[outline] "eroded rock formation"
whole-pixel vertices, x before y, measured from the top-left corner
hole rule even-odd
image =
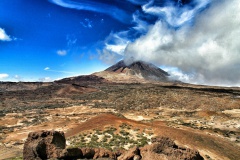
[[[33,132],[29,133],[28,137],[24,145],[23,154],[23,158],[27,160],[28,159],[48,159],[54,157],[58,157],[59,154],[64,150],[66,146],[66,142],[65,137],[63,132],[53,131],[40,131],[38,132]]]

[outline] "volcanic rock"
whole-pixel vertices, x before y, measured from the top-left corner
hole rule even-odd
[[[112,152],[112,151],[102,148],[97,148],[96,147],[95,152],[93,159],[106,158],[116,159],[117,157],[116,153]]]
[[[65,137],[63,132],[51,131],[40,131],[38,132],[33,132],[29,133],[28,137],[24,145],[23,154],[23,159],[29,160],[34,159],[42,159],[57,158],[60,153],[66,146],[66,142]]]
[[[168,78],[169,74],[163,70],[154,65],[153,64],[141,61],[134,62],[128,65],[127,66],[123,60],[121,61],[120,61],[114,65],[106,69],[105,71],[120,73],[124,73],[128,75],[133,75],[149,80],[166,81],[168,81]]]
[[[144,160],[152,159],[157,160],[167,159],[170,160],[177,160],[175,159],[182,160],[203,160],[203,157],[197,151],[186,148],[182,148],[177,146],[170,138],[166,137],[157,137],[152,139],[152,143],[151,145],[147,145],[140,149],[142,158]]]
[[[140,149],[137,147],[132,148],[125,152],[120,156],[119,155],[118,160],[167,160],[194,160],[203,160],[203,158],[197,151],[185,148],[181,148],[176,145],[170,138],[166,137],[157,137],[152,139],[152,144],[148,145],[146,145]]]
[[[33,132],[29,133],[28,137],[24,145],[23,155],[23,159],[26,160],[54,159],[100,159],[117,160],[115,159],[122,160],[161,160],[165,159],[172,160],[204,160],[201,156],[197,151],[179,147],[170,139],[166,137],[157,137],[152,139],[152,145],[147,145],[141,148],[134,147],[123,153],[117,152],[113,152],[109,150],[101,148],[69,148],[65,149],[66,146],[65,141],[66,143],[65,137],[63,132],[53,131],[40,131],[38,132]]]
[[[139,148],[135,146],[135,147],[132,148],[127,151],[120,156],[119,155],[118,160],[134,160],[132,159],[136,160],[140,158],[141,160],[140,152]]]
[[[90,159],[116,159],[119,154],[102,148],[69,148],[65,149],[66,145],[66,140],[63,132],[53,131],[41,131],[37,132],[33,132],[29,133],[28,137],[24,145],[23,155],[23,159],[26,160],[32,160],[49,159],[53,158],[62,159],[77,159],[81,158]]]

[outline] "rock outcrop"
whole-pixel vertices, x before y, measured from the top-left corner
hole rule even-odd
[[[167,137],[158,137],[152,139],[152,143],[151,145],[147,145],[142,148],[141,149],[141,153],[142,159],[146,160],[148,159],[160,160],[164,159],[173,160],[179,159],[177,160],[203,160],[203,159],[199,153],[197,151],[186,148],[182,148],[178,146],[174,143],[174,141]]]
[[[117,155],[120,153],[116,153],[106,149],[100,148],[66,148],[66,140],[63,132],[55,131],[40,131],[38,132],[33,132],[29,133],[28,137],[24,145],[23,154],[23,159],[26,160],[32,160],[49,159],[53,158],[58,159],[80,159],[78,158],[85,159],[100,159],[98,158],[105,159],[117,159]]]
[[[33,132],[29,133],[28,137],[24,145],[23,154],[23,158],[27,160],[34,159],[46,159],[58,157],[60,153],[64,150],[66,146],[66,142],[65,137],[63,132],[53,131],[41,131],[37,132]]]
[[[152,144],[144,146],[145,147],[139,148],[135,147],[124,153],[119,157],[118,156],[118,160],[167,160],[203,160],[203,157],[197,151],[185,148],[182,148],[176,145],[170,138],[166,137],[157,137],[152,139]]]
[[[29,133],[28,137],[24,145],[23,155],[23,159],[26,160],[54,159],[86,159],[125,160],[166,160],[164,159],[173,160],[203,160],[202,156],[198,152],[194,150],[179,147],[170,139],[166,137],[157,137],[152,139],[152,144],[140,148],[138,147],[134,147],[124,152],[118,151],[120,152],[114,152],[106,149],[100,148],[66,148],[66,142],[65,137],[63,132],[53,131],[41,131],[37,132],[33,132]]]

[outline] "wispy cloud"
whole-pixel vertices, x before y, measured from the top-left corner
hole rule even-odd
[[[107,64],[111,65],[117,62],[122,56],[121,56],[115,52],[105,49],[101,50],[97,50],[99,57],[100,60]]]
[[[8,78],[10,76],[7,74],[4,73],[0,74],[0,80]]]
[[[137,13],[133,14],[133,22],[137,25],[132,28],[141,33],[146,33],[148,31],[149,25],[146,21],[140,19],[139,16],[139,12],[135,12]]]
[[[57,53],[58,55],[63,56],[67,55],[67,51],[65,50],[58,50]]]
[[[15,75],[14,78],[15,80],[20,81],[22,80],[22,77],[18,75]]]
[[[49,67],[45,67],[44,70],[46,71],[51,69]]]
[[[145,4],[149,2],[149,0],[126,0],[134,4],[141,5]]]
[[[106,38],[104,48],[101,50],[97,50],[98,54],[98,56],[99,60],[100,60],[107,64],[111,64],[109,65],[116,63],[119,59],[123,58],[125,49],[130,41],[127,37],[128,35],[128,31],[121,31],[123,32],[113,33],[112,33]]]
[[[87,18],[85,18],[84,21],[80,22],[81,25],[85,28],[92,28],[93,26],[92,22],[93,24],[93,22]]]
[[[77,9],[78,10],[85,10],[90,11],[107,14],[108,15],[119,21],[123,23],[130,23],[131,19],[131,18],[128,13],[121,9],[113,5],[105,4],[107,3],[102,3],[98,1],[92,0],[83,0],[79,1],[69,0],[49,0],[49,2],[53,3],[60,6],[67,8]]]
[[[127,45],[130,41],[127,37],[128,35],[128,31],[122,31],[124,32],[113,33],[109,35],[105,41],[105,49],[107,50],[123,56],[124,55],[124,51]]]
[[[45,67],[44,69],[45,71],[54,72],[62,73],[71,74],[75,74],[75,72],[64,71],[58,70],[54,70],[49,67]]]
[[[4,29],[0,28],[0,40],[3,41],[11,41],[12,40],[9,35],[8,36]]]
[[[70,47],[74,46],[77,42],[78,39],[77,39],[75,35],[67,35],[66,38],[67,42],[67,46]]]
[[[184,6],[179,5],[177,6],[172,3],[168,3],[168,5],[166,6],[160,7],[162,6],[156,6],[152,4],[154,4],[154,0],[151,0],[150,2],[142,6],[143,11],[148,14],[151,14],[156,16],[163,17],[166,22],[170,25],[174,27],[178,27],[184,25],[182,24],[188,23],[194,19],[197,13],[198,14],[204,7],[205,9],[207,5],[210,4],[211,0],[193,0],[194,4],[194,7]],[[178,1],[178,4],[181,4],[181,1]]]

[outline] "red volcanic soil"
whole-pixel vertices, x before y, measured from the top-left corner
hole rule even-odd
[[[114,114],[106,113],[107,114],[102,114],[98,116],[92,118],[86,122],[76,127],[71,130],[70,130],[65,134],[67,138],[68,137],[75,135],[81,132],[82,131],[94,129],[99,128],[97,129],[102,129],[106,126],[110,126],[109,125],[117,127],[123,123],[130,124],[133,126],[142,127],[144,128],[147,125],[144,123],[128,119],[115,116]]]
[[[166,126],[163,122],[155,121],[157,122],[145,123],[136,121],[124,118],[118,117],[113,114],[103,114],[99,115],[76,127],[64,134],[68,137],[75,135],[84,131],[95,129],[102,129],[106,126],[110,125],[116,127],[116,128],[123,123],[125,123],[134,127],[138,127],[140,129],[148,128],[150,127],[154,130],[154,134],[156,135],[169,137],[170,138],[180,145],[194,149],[198,150],[202,154],[207,154],[212,156],[210,157],[214,157],[217,159],[226,159],[237,160],[240,156],[240,147],[236,145],[232,144],[225,140],[221,138],[215,136],[209,135],[199,130],[195,130],[190,128],[173,128]]]

